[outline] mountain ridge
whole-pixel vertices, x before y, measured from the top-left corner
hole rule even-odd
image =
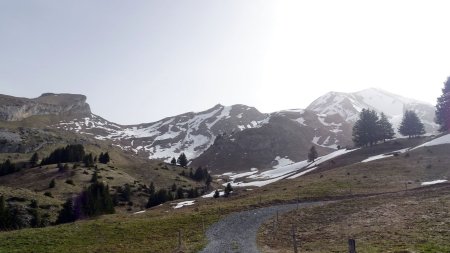
[[[415,110],[423,120],[428,132],[436,131],[437,125],[433,122],[434,114],[434,106],[375,88],[369,88],[354,93],[329,92],[316,99],[306,109],[290,109],[267,113],[262,113],[254,107],[241,104],[226,106],[219,104],[201,112],[189,112],[164,118],[154,122],[129,125],[116,124],[92,113],[84,95],[60,94],[47,93],[37,98],[39,103],[60,106],[66,102],[70,108],[77,108],[78,103],[85,104],[89,110],[80,112],[64,118],[50,126],[57,129],[71,131],[93,137],[100,140],[110,140],[120,148],[151,159],[162,159],[168,162],[173,158],[184,152],[195,166],[219,167],[223,169],[247,169],[252,167],[269,168],[275,164],[277,157],[295,162],[302,160],[311,145],[317,146],[323,154],[338,148],[352,145],[351,130],[362,108],[374,109],[379,112],[383,111],[394,124],[398,126],[405,107]],[[250,150],[260,144],[265,142],[270,148],[261,149],[243,162],[237,162],[243,156],[239,154],[230,155],[236,150]],[[61,110],[64,115],[71,110]],[[222,138],[220,142],[215,142],[218,137]],[[63,101],[66,96],[69,101]],[[246,135],[254,137],[248,139]]]

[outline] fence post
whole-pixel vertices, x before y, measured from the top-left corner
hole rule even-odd
[[[178,234],[178,248],[179,252],[181,249],[182,241],[181,236],[182,238],[182,233],[181,229],[179,229]]]
[[[356,243],[354,239],[349,239],[348,241],[349,249],[349,253],[356,253]]]
[[[292,237],[293,243],[294,253],[298,253],[297,244],[295,231],[295,227],[293,223],[292,226]]]

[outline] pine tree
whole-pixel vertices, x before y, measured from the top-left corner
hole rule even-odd
[[[182,167],[186,167],[188,163],[188,161],[186,155],[183,153],[181,153],[180,156],[179,156],[177,161],[180,166]]]
[[[171,161],[172,166],[173,165],[176,165],[177,161],[175,157],[173,157]]]
[[[59,213],[57,218],[56,223],[59,224],[74,222],[76,219],[76,217],[74,211],[74,204],[72,198],[70,198],[66,200],[66,201],[63,205],[63,207]]]
[[[224,193],[225,198],[226,197],[230,196],[229,195],[233,190],[233,189],[230,183],[229,182],[225,188]]]
[[[436,123],[440,125],[440,129],[438,129],[442,132],[449,132],[450,130],[450,77],[448,77],[446,82],[444,83],[444,87],[442,90],[442,95],[437,99],[436,110]]]
[[[52,179],[49,184],[49,188],[54,188],[56,185],[55,179]]]
[[[388,139],[393,139],[395,135],[395,133],[391,123],[388,120],[385,114],[381,112],[380,117],[377,123],[379,130],[379,135],[377,139],[385,142]]]
[[[10,227],[9,222],[10,222],[9,215],[9,210],[4,198],[3,196],[4,195],[0,196],[0,231],[2,231],[7,229]]]
[[[176,195],[177,200],[178,199],[183,199],[184,197],[183,189],[180,187],[178,187]]]
[[[379,120],[377,113],[374,110],[364,109],[360,113],[359,118],[355,124],[353,128],[353,140],[356,146],[366,146],[370,145],[371,146],[376,143],[379,139],[379,135],[380,131],[377,123]]]
[[[414,111],[410,111],[406,110],[404,114],[401,124],[399,128],[399,132],[404,136],[408,136],[409,138],[414,137],[416,137],[424,134],[425,132],[423,123],[420,120],[417,115]]]
[[[37,165],[39,160],[39,157],[36,151],[31,157],[29,161],[30,165],[33,167]]]
[[[216,190],[213,196],[215,198],[219,198],[220,194],[221,193],[217,190]]]
[[[151,194],[155,194],[155,187],[153,182],[151,182],[149,188],[149,192],[150,196]]]
[[[174,192],[177,190],[177,186],[174,182],[173,185],[171,187],[171,191]]]
[[[310,162],[314,162],[315,160],[316,158],[317,160],[318,154],[316,150],[315,146],[312,146],[310,149],[309,153],[308,154],[308,161]]]
[[[90,182],[93,183],[97,183],[98,181],[98,175],[97,171],[94,171],[94,173],[91,178]]]

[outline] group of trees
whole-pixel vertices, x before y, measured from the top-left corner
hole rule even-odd
[[[228,183],[225,188],[224,191],[224,195],[222,196],[227,197],[232,193],[233,189],[230,183]],[[220,197],[220,193],[219,190],[216,190],[214,193],[213,198],[218,198]]]
[[[43,227],[49,225],[49,215],[47,214],[42,215],[38,208],[38,203],[34,199],[29,206],[18,204],[8,204],[3,196],[0,196],[0,231],[18,229],[32,227]]]
[[[83,145],[79,144],[73,144],[75,145],[70,144],[72,145],[68,145],[65,147],[56,149],[47,157],[42,159],[41,164],[42,165],[43,165],[72,162],[78,162],[82,161],[85,156],[85,151]]]
[[[40,164],[43,165],[62,163],[79,162],[83,162],[86,167],[92,167],[97,160],[92,153],[86,154],[85,150],[83,145],[79,144],[70,144],[65,147],[56,149],[47,157],[43,158]],[[98,160],[101,163],[107,164],[110,160],[109,152],[104,153],[102,152],[99,157]],[[29,162],[33,165],[37,164],[39,158],[37,153],[34,153]]]
[[[355,124],[353,128],[353,139],[354,143],[358,146],[371,146],[376,143],[380,141],[384,141],[388,139],[392,139],[395,135],[392,125],[388,120],[383,112],[379,117],[375,110],[363,109],[360,114],[360,118]]]
[[[203,181],[207,187],[209,187],[212,181],[212,178],[210,174],[206,168],[203,168],[200,166],[193,172],[192,168],[190,168],[190,171],[188,175],[185,174],[187,173],[183,170],[180,175],[189,177],[190,178],[198,182],[202,182]]]
[[[64,204],[62,209],[59,213],[56,223],[58,224],[72,222],[81,218],[98,216],[104,214],[110,214],[115,213],[115,210],[113,200],[109,192],[109,186],[101,182],[96,181],[83,191],[75,198],[69,198]]]
[[[11,162],[8,158],[5,162],[1,163],[0,164],[0,176],[1,176],[13,173],[19,170],[15,164],[11,163]]]
[[[99,162],[105,164],[109,163],[110,161],[110,157],[108,152],[104,153],[103,152],[99,155],[98,160]]]
[[[179,187],[175,184],[172,185],[169,190],[162,188],[156,191],[152,181],[148,191],[149,197],[147,204],[147,208],[153,207],[172,200],[188,198],[196,198],[205,192],[199,192],[198,189],[193,187],[185,191],[182,187]]]
[[[177,160],[175,157],[172,158],[171,163],[173,165],[179,164],[182,167],[186,167],[188,163],[188,160],[185,154],[183,153],[181,153],[178,158]]]

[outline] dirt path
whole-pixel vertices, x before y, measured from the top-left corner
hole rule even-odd
[[[235,213],[227,216],[218,222],[214,224],[207,230],[208,244],[200,253],[258,253],[260,252],[257,247],[256,238],[259,228],[265,221],[274,216],[278,212],[280,214],[297,208],[297,204],[287,204],[283,205],[271,206],[252,210]],[[312,202],[310,203],[300,203],[298,208],[303,208],[308,206],[320,204],[325,202]]]

